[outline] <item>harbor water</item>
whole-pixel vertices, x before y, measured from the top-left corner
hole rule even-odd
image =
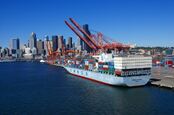
[[[130,88],[109,86],[98,83],[84,79],[73,76],[68,74],[65,69],[58,67],[40,63],[34,62],[15,62],[11,63],[0,63],[0,115],[14,115],[12,114],[21,115],[35,114],[48,115],[77,115],[81,114],[86,115],[97,115],[95,114],[104,115],[128,115],[126,114],[135,115],[154,115],[174,114],[174,105],[173,101],[174,97],[174,91],[172,90],[147,85],[143,87]]]

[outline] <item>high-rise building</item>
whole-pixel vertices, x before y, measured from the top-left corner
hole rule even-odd
[[[59,36],[58,41],[58,46],[59,50],[61,50],[63,46],[63,36]]]
[[[33,32],[32,31],[29,41],[29,46],[31,49],[36,48],[37,48],[37,38],[35,33]]]
[[[84,43],[79,37],[77,40],[77,50],[82,51],[83,49],[83,43]]]
[[[66,39],[63,39],[63,45],[66,49]]]
[[[20,55],[20,42],[19,38],[15,39],[12,39],[12,40],[11,44],[12,42],[11,47],[12,56],[18,58]]]
[[[12,49],[16,49],[14,50],[20,49],[20,42],[19,38],[15,39],[12,39]]]
[[[53,37],[52,35],[52,39],[53,51],[57,51],[58,47],[58,36],[54,35]]]
[[[76,48],[75,43],[72,43],[72,49],[75,50]]]
[[[39,55],[43,54],[44,47],[44,43],[41,39],[37,41],[37,54]]]
[[[47,46],[49,40],[49,36],[47,35],[45,35],[44,40],[44,45],[45,55],[48,55],[48,51]]]
[[[88,24],[84,24],[86,25],[83,25],[83,30],[89,35],[91,35],[91,33],[90,33]],[[92,50],[84,41],[83,44],[83,49],[87,51],[87,52],[91,52]],[[84,34],[84,38],[88,40],[89,40],[87,36],[85,35]]]
[[[72,47],[72,37],[69,37],[68,40],[68,49],[71,49]]]

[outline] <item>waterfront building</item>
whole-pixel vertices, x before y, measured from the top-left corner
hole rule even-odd
[[[26,47],[24,50],[24,55],[23,55],[25,59],[32,59],[33,57],[31,50],[29,47]]]
[[[23,45],[22,44],[20,48],[23,52],[24,51],[26,50],[24,49],[28,47],[27,44],[24,44]]]
[[[32,31],[29,41],[29,46],[31,49],[35,47],[36,49],[37,47],[37,38],[35,33],[33,32]]]
[[[0,57],[3,58],[4,56],[4,49],[2,47],[1,52],[1,56]]]
[[[11,46],[12,44],[11,48],[12,56],[16,58],[19,58],[20,56],[20,42],[19,38],[15,39],[12,39],[12,43]]]
[[[37,54],[39,55],[43,54],[44,47],[44,43],[40,38],[37,42]]]
[[[9,48],[1,48],[0,53],[0,57],[3,58],[8,58],[10,54],[9,52],[10,52]]]

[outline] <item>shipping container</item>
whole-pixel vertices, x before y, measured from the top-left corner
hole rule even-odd
[[[103,65],[103,68],[108,68],[108,65]]]
[[[86,70],[88,70],[89,66],[87,65],[85,65],[84,68]]]
[[[89,61],[85,61],[85,65],[89,65]]]
[[[114,62],[108,62],[109,67],[110,66],[114,66]]]
[[[93,64],[89,64],[89,70],[93,70],[94,68]]]
[[[119,76],[121,76],[121,72],[122,74],[121,70],[115,70],[115,74]]]
[[[169,65],[173,65],[173,61],[171,60],[165,62],[167,63],[165,64]]]

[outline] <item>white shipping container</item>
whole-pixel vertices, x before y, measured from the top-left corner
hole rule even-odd
[[[96,62],[96,67],[98,70],[98,62]]]
[[[89,61],[85,61],[85,65],[89,65]]]
[[[68,60],[68,64],[69,63],[72,61]]]
[[[108,68],[108,65],[103,65],[103,68]]]
[[[93,64],[89,64],[89,70],[93,70]]]
[[[80,65],[80,61],[76,61],[77,66],[79,63]]]

